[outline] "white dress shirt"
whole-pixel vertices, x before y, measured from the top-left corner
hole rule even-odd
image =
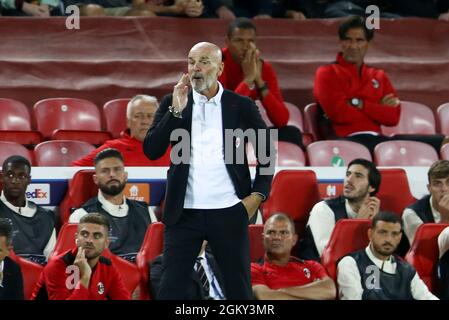
[[[126,202],[126,198],[127,197],[123,196],[123,201],[121,205],[116,205],[112,203],[105,198],[100,190],[98,192],[98,201],[102,204],[102,208],[112,216],[120,218],[124,217],[128,215],[129,207]],[[82,208],[78,208],[72,213],[69,218],[69,223],[79,223],[80,219],[89,213]],[[151,207],[148,207],[149,213],[150,218],[152,223],[158,221]]]
[[[350,256],[346,256],[338,263],[337,270],[337,278],[339,294],[339,300],[361,300],[363,292],[360,273],[355,260]],[[432,294],[416,272],[411,282],[411,292],[414,299],[419,300],[438,300],[438,298]],[[395,274],[397,265],[391,257],[385,261],[379,259],[375,257],[371,250],[370,245],[368,245],[365,250],[370,260],[382,271],[391,274]]]
[[[405,208],[403,212],[402,218],[403,222],[403,228],[406,235],[409,241],[410,245],[413,243],[414,237],[418,228],[423,222],[422,220],[414,210],[409,208]],[[435,223],[440,223],[441,219],[441,214],[433,207],[432,202],[432,195],[429,199],[431,211],[434,219]]]
[[[191,136],[191,150],[190,165],[187,186],[184,204],[184,208],[193,209],[217,209],[230,207],[241,201],[236,194],[235,188],[226,169],[224,157],[223,135],[222,112],[221,98],[223,91],[222,85],[218,83],[219,89],[216,95],[210,99],[200,94],[193,90],[193,102]]]
[[[440,258],[445,254],[448,249],[449,251],[449,227],[446,227],[440,234],[438,238],[439,254],[439,258]]]
[[[37,210],[37,206],[31,203],[26,199],[25,200],[25,206],[23,207],[15,207],[13,204],[9,203],[4,195],[3,190],[0,197],[1,201],[11,210],[15,213],[21,216],[24,216],[30,218],[34,217],[35,214]],[[51,236],[44,249],[43,253],[47,259],[48,260],[49,255],[50,255],[54,248],[56,243],[56,232],[54,228],[53,229]]]
[[[329,240],[336,223],[334,213],[325,201],[320,201],[314,205],[310,213],[308,224],[311,230],[317,250],[320,257],[323,251]],[[349,218],[357,218],[357,213],[353,211],[347,199],[345,199],[345,207]]]
[[[2,261],[4,260],[0,261],[0,275],[1,273],[0,282],[0,287],[3,287],[3,273],[4,265],[4,261]]]
[[[215,300],[224,300],[224,295],[217,279],[206,257],[205,251],[204,251],[197,257],[201,258],[201,264],[204,269],[206,275],[208,279],[210,286],[209,292],[209,296]],[[195,266],[195,271],[196,269],[196,264]]]

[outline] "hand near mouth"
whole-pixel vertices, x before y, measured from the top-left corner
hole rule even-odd
[[[178,110],[179,111],[181,111],[186,107],[188,98],[188,93],[190,82],[189,75],[184,73],[178,82],[175,86],[174,85],[172,106]]]

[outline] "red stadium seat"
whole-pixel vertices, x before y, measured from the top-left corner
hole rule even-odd
[[[369,242],[367,232],[371,224],[371,221],[367,219],[341,219],[336,224],[331,235],[330,239],[323,252],[321,259],[321,263],[326,269],[330,277],[336,282],[336,276],[337,264],[340,259],[346,255],[355,251],[365,248]]]
[[[435,119],[432,110],[427,106],[419,103],[406,101],[401,101],[401,113],[399,123],[395,126],[390,127],[382,126],[382,133],[387,136],[392,136],[396,134],[435,134]]]
[[[410,141],[397,140],[395,141],[388,141],[380,143],[375,147],[374,154],[375,163],[379,166],[429,166],[438,159],[438,155],[434,148],[427,144],[422,142]]]
[[[53,140],[49,141],[46,141],[39,144],[35,147],[34,152],[37,166],[70,166],[72,162],[81,158],[85,156],[96,148],[94,146],[86,142],[81,141],[63,140]]]
[[[298,127],[302,132],[306,131],[304,129],[304,123],[302,114],[300,109],[295,105],[289,102],[284,102],[289,112],[289,118],[288,125],[292,125]]]
[[[316,103],[312,103],[307,105],[304,109],[304,117],[305,131],[306,131],[312,134],[314,141],[321,140],[323,139],[317,122],[318,112],[317,105]]]
[[[403,210],[409,205],[415,202],[416,200],[411,193],[406,173],[403,169],[391,169],[381,168],[379,170],[381,174],[381,184],[378,192],[376,196],[381,200],[381,210],[391,211],[402,216]]]
[[[106,102],[103,107],[103,113],[106,123],[106,129],[111,133],[114,138],[120,137],[121,132],[127,129],[126,118],[126,111],[128,102],[132,99],[117,99]]]
[[[106,141],[112,139],[112,133],[105,131],[97,131],[75,130],[60,130],[58,129],[53,132],[52,136],[52,140],[70,140],[81,141],[98,146],[102,145]]]
[[[264,225],[260,224],[251,224],[248,226],[248,230],[250,249],[250,256],[251,262],[256,262],[262,258],[264,257],[265,250],[264,248],[263,241],[263,237]]]
[[[74,208],[78,208],[88,200],[98,194],[98,187],[93,180],[94,170],[80,170],[75,173],[72,178],[69,182],[67,191],[64,198],[61,202],[59,208],[61,224],[68,222],[71,211]]]
[[[307,146],[307,150],[310,166],[326,166],[343,167],[347,166],[349,162],[356,158],[361,158],[369,160],[372,160],[370,152],[366,147],[361,144],[355,142],[338,140],[326,140],[314,142]]]
[[[287,142],[282,141],[278,141],[277,146],[277,152],[276,165],[279,166],[293,167],[298,166],[305,166],[306,160],[304,153],[301,148],[294,144]],[[254,149],[251,143],[247,143],[247,152],[248,162],[250,166],[254,166],[258,163],[255,154]]]
[[[265,108],[263,106],[260,100],[256,100],[255,102],[259,109],[261,116],[265,123],[268,127],[274,126],[270,119],[269,118]]]
[[[440,105],[437,110],[437,115],[439,122],[440,133],[445,135],[448,136],[449,134],[449,103],[445,103],[441,105]]]
[[[449,144],[447,143],[445,144],[441,147],[440,152],[441,159],[448,160],[449,160]]]
[[[149,287],[149,263],[158,255],[162,254],[163,248],[163,238],[165,226],[162,222],[156,222],[151,224],[148,228],[140,250],[137,255],[136,259],[136,263],[139,269],[141,279],[140,288],[140,300],[146,300],[150,299]]]
[[[30,300],[31,296],[36,285],[39,279],[41,273],[43,269],[43,266],[18,256],[11,250],[9,253],[9,257],[17,263],[18,263],[21,269],[23,279],[24,291],[24,297],[26,300]]]
[[[0,98],[0,109],[2,112],[2,116],[0,119],[0,140],[14,142],[25,145],[34,145],[42,141],[42,136],[40,132],[31,130],[31,124],[30,115],[27,107],[21,102],[16,100]]]
[[[0,165],[9,157],[13,155],[19,155],[24,157],[29,160],[32,165],[34,164],[32,153],[32,151],[30,151],[22,145],[15,142],[0,141]]]
[[[75,247],[75,238],[78,226],[78,224],[66,223],[61,227],[59,231],[54,249],[50,255],[49,259],[61,254],[66,251],[71,249]]]
[[[442,230],[448,226],[447,224],[426,223],[419,226],[416,232],[415,237],[410,249],[405,258],[407,262],[413,265],[422,279],[430,290],[435,294],[438,290],[438,282],[436,276],[437,274],[436,270],[439,257],[438,237]]]
[[[301,238],[311,210],[315,203],[321,200],[316,177],[315,172],[308,170],[282,170],[276,174],[273,180],[271,191],[269,197],[263,206],[263,216],[265,221],[273,214],[277,212],[281,212],[289,215],[295,222],[296,231],[299,238]]]
[[[71,131],[69,130],[81,131],[79,130],[86,131],[101,132],[101,115],[97,106],[93,103],[87,100],[71,98],[52,98],[40,100],[33,107],[34,116],[36,120],[37,128],[43,135],[46,138],[52,138],[55,130],[59,130],[58,132],[59,138],[62,133],[61,130]],[[94,144],[98,141],[87,141]],[[82,137],[87,138],[87,134]]]

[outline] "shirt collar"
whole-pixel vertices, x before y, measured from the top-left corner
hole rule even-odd
[[[358,214],[358,213],[355,212],[350,205],[348,199],[345,198],[345,208],[347,213],[350,218],[356,218]]]
[[[371,247],[371,243],[369,243],[367,247],[366,246],[365,251],[371,261],[381,270],[382,270],[388,267],[389,271],[390,270],[392,269],[392,265],[396,263],[391,255],[390,256],[387,260],[382,260],[377,258],[373,253]]]
[[[218,91],[216,95],[210,99],[208,101],[207,97],[199,93],[194,90],[192,90],[194,104],[207,103],[215,104],[217,106],[219,105],[221,101],[221,97],[223,93],[223,87],[220,82],[217,81],[218,85]]]
[[[17,207],[12,204],[8,201],[4,195],[4,192],[2,191],[0,196],[0,200],[10,209],[14,212],[22,216],[29,217],[33,217],[37,210],[36,205],[30,202],[25,198],[25,206],[23,207]]]
[[[431,195],[429,199],[430,205],[430,206],[433,217],[438,217],[438,216],[440,217],[441,215],[438,210],[435,209],[433,205],[433,198]]]
[[[100,189],[98,192],[98,200],[102,205],[103,208],[110,214],[114,216],[122,216],[127,214],[128,210],[128,206],[126,202],[126,198],[124,195],[122,204],[118,205],[116,205],[112,203],[104,197]]]

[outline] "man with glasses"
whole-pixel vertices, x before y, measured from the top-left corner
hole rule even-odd
[[[127,125],[128,128],[122,133],[120,138],[106,141],[104,144],[84,157],[71,163],[74,166],[93,166],[95,157],[100,151],[109,148],[113,148],[119,150],[123,156],[125,166],[168,166],[170,162],[169,155],[169,150],[160,158],[156,160],[151,160],[146,157],[143,152],[143,141],[150,126],[152,124],[155,113],[158,107],[158,102],[155,97],[146,95],[137,95],[128,102],[126,113]]]
[[[257,300],[297,300],[312,299],[316,300],[335,299],[336,295],[336,288],[334,282],[327,274],[324,268],[317,262],[310,260],[302,260],[295,257],[291,256],[291,251],[297,240],[294,224],[290,217],[282,213],[278,213],[271,216],[266,222],[264,227],[263,240],[265,251],[265,256],[264,260],[258,263],[252,263],[251,267],[252,289]]]
[[[55,220],[54,213],[39,206],[27,199],[26,190],[31,181],[31,164],[27,159],[21,156],[14,155],[6,159],[3,164],[0,179],[3,185],[3,189],[0,198],[0,218],[6,219],[11,225],[13,229],[13,248],[16,254],[40,264],[45,264],[56,243]]]

